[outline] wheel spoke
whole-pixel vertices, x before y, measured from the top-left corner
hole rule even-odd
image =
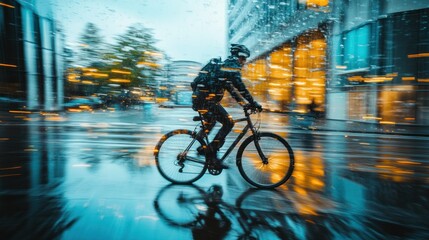
[[[190,131],[182,130],[177,130],[167,134],[163,137],[158,145],[158,151],[155,151],[156,164],[161,175],[168,180],[174,183],[191,183],[202,177],[206,170],[205,158],[200,158],[197,154],[196,148],[202,144],[201,140],[194,141],[193,145],[189,149],[186,153],[184,152],[189,146],[193,139]],[[185,157],[181,155],[185,154]]]
[[[239,170],[243,177],[250,183],[255,186],[263,188],[274,188],[286,182],[292,173],[294,164],[294,158],[292,150],[286,141],[277,135],[269,133],[261,133],[260,138],[258,142],[260,146],[264,156],[268,159],[268,163],[264,163],[257,151],[256,147],[251,138],[246,139],[239,151],[238,158],[240,158]]]

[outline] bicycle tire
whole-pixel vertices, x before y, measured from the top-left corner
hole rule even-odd
[[[268,163],[265,165],[259,155],[254,143],[255,135],[249,136],[241,145],[238,151],[236,160],[239,171],[242,176],[247,182],[256,187],[266,189],[273,189],[285,183],[291,177],[294,167],[294,154],[292,149],[285,139],[275,133],[263,132],[257,135],[259,139],[258,141],[261,147],[262,152],[268,159]]]
[[[284,217],[287,210],[288,213],[294,213],[287,209],[290,209],[292,204],[289,199],[286,199],[281,192],[275,189],[262,189],[250,188],[238,197],[235,205],[241,221],[245,221],[246,225],[244,233],[239,239],[296,239],[288,231],[288,224]]]
[[[183,129],[178,129],[165,134],[159,141],[155,148],[154,152],[157,169],[164,178],[173,183],[180,184],[189,184],[194,182],[201,178],[205,173],[207,169],[207,166],[205,157],[198,157],[196,149],[197,147],[206,145],[204,141],[200,138],[195,136],[192,131]],[[195,158],[200,158],[201,162],[199,163],[185,160],[183,163],[184,167],[178,165],[179,161],[178,159],[180,154],[188,147],[193,139],[196,140],[188,151],[188,156],[192,155]],[[180,171],[181,167],[183,171]]]
[[[169,225],[179,227],[190,228],[196,225],[198,220],[198,215],[201,210],[199,208],[205,205],[204,199],[205,191],[194,185],[180,185],[170,184],[159,191],[154,201],[154,208],[158,216]],[[186,198],[193,199],[187,202]]]

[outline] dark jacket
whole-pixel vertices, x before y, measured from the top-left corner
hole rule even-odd
[[[224,62],[220,63],[220,68],[218,68],[212,76],[206,77],[204,82],[198,84],[193,93],[193,109],[196,110],[206,109],[208,105],[212,104],[216,104],[220,102],[224,95],[226,89],[237,102],[243,102],[243,97],[250,103],[254,102],[253,98],[242,81],[241,74],[241,66],[239,63],[237,58],[230,56]],[[203,68],[200,74],[209,74]]]

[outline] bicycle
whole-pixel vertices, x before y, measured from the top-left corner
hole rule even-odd
[[[233,142],[220,159],[221,164],[225,160],[250,129],[251,133],[240,145],[236,156],[236,164],[241,175],[247,182],[256,187],[269,189],[277,187],[285,183],[291,177],[294,167],[294,154],[292,149],[288,142],[279,135],[269,132],[260,132],[260,114],[258,114],[257,124],[255,125],[250,116],[260,112],[249,104],[242,106],[245,117],[234,120],[234,123],[241,122],[247,123]],[[181,129],[174,130],[162,136],[155,148],[154,153],[157,169],[164,178],[173,183],[180,184],[189,184],[194,182],[201,178],[207,170],[213,175],[219,175],[223,170],[217,165],[213,159],[212,150],[209,145],[209,138],[202,115],[199,111],[199,116],[193,117],[193,121],[199,121],[200,123],[193,130]],[[197,148],[201,145],[206,153],[204,159],[198,155]]]

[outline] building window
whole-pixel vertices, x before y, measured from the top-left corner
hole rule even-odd
[[[369,67],[369,52],[370,48],[369,44],[370,34],[370,25],[368,24],[363,26],[345,33],[343,38],[344,50],[343,58],[342,59],[344,63],[340,64],[345,66],[347,70],[360,69]]]
[[[428,29],[429,19],[429,9],[423,9],[414,11],[402,12],[393,14],[381,23],[383,31],[381,39],[383,40],[381,50],[385,60],[382,65],[384,74],[390,74],[395,73],[395,83],[408,83],[415,82],[424,83],[428,82],[429,76],[429,33]]]
[[[329,0],[298,0],[298,9],[302,9],[313,8],[327,7],[329,4]]]

